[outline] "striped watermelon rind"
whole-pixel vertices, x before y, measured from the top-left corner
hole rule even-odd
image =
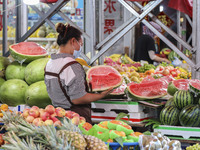
[[[100,66],[96,66],[89,68],[86,74],[86,79],[88,82],[89,83],[92,85],[92,84],[96,84],[95,83],[91,83],[92,80],[90,79],[92,75],[101,75],[99,76],[103,75],[101,76],[105,75],[105,76],[109,74],[110,73],[114,74],[115,75],[119,78],[119,82],[117,84],[113,85],[105,84],[98,88],[93,88],[92,86],[92,90],[93,92],[97,91],[101,91],[108,90],[110,88],[114,88],[114,89],[120,86],[123,82],[123,78],[119,72],[114,68],[110,66],[104,65],[98,65]],[[104,74],[105,69],[106,70],[109,70],[108,74]],[[95,72],[96,70],[101,70],[96,72]]]
[[[185,107],[181,110],[179,117],[180,124],[183,126],[190,127],[198,127],[200,124],[200,109],[199,105],[189,105]]]
[[[184,90],[181,90],[177,91],[174,95],[174,103],[177,108],[181,110],[183,108],[188,105],[193,104],[193,97],[191,93],[187,90],[188,91]]]
[[[196,79],[192,80],[191,80],[189,84],[189,90],[192,95],[193,95],[194,99],[194,104],[199,104],[200,94],[200,88],[199,84],[200,86],[200,81]]]
[[[167,102],[166,101],[165,107],[168,106],[175,106],[174,99],[172,96]]]
[[[161,110],[160,115],[160,120],[162,124],[167,125],[172,125],[174,126],[178,124],[179,122],[179,120],[177,118],[179,117],[179,113],[180,113],[179,109],[174,106],[169,106],[165,107]]]

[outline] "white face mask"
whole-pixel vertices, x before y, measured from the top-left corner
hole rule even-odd
[[[77,58],[80,56],[82,49],[82,47],[78,41],[76,42],[79,44],[80,48],[79,50],[75,50],[75,47],[74,50],[73,55],[76,59]]]

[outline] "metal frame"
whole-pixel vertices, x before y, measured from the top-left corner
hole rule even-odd
[[[193,78],[200,78],[199,72],[200,66],[200,23],[199,25],[200,19],[200,0],[193,0],[193,21],[186,15],[185,16],[191,26],[192,24],[193,31],[192,35],[189,37],[188,41],[184,41],[180,36],[180,31],[178,35],[166,26],[150,12],[164,0],[160,0],[152,1],[143,8],[138,2],[133,2],[134,6],[138,7],[142,11],[141,15],[131,6],[124,0],[118,0],[123,6],[135,16],[135,18],[131,17],[128,21],[123,24],[106,38],[102,40],[102,36],[99,37],[100,43],[95,43],[97,42],[96,37],[96,29],[95,0],[85,0],[90,9],[86,10],[90,12],[90,29],[88,33],[86,33],[80,29],[84,37],[91,43],[89,45],[92,56],[93,57],[89,60],[84,54],[80,54],[91,64],[92,64],[107,51],[108,51],[111,46],[115,43],[122,37],[138,23],[141,21],[143,23],[150,29],[157,34],[158,37],[177,53],[184,59],[185,59],[192,68],[192,72]],[[34,6],[32,7],[41,17],[41,19],[27,32],[21,37],[20,34],[21,31],[17,31],[16,39],[18,43],[19,42],[26,40],[34,31],[46,22],[52,26],[53,26],[49,19],[53,14],[58,13],[62,17],[68,22],[74,26],[77,27],[68,17],[63,14],[60,10],[69,0],[62,0],[64,1],[59,1],[53,5],[49,4],[50,8],[48,12],[44,14],[38,10]],[[173,44],[163,35],[159,32],[147,21],[143,18],[147,15],[154,21],[157,23],[176,40],[179,44],[178,48]],[[180,44],[186,48],[191,51],[195,55],[192,61],[184,55],[180,50]],[[9,55],[6,53],[7,47],[7,30],[3,27],[3,56]],[[3,19],[3,23],[4,27],[8,26],[7,25],[7,10],[6,12],[7,4],[7,0],[4,0],[3,3]],[[100,50],[99,53],[95,55],[95,49]],[[99,24],[103,25],[102,24],[103,19],[101,17]],[[97,4],[103,5],[104,0],[103,0]],[[188,44],[192,39],[192,46]],[[17,20],[18,26],[21,19]],[[101,6],[100,9],[103,10],[103,6]],[[21,11],[18,9],[19,13]]]

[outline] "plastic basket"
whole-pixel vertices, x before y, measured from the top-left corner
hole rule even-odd
[[[136,150],[137,147],[137,150],[139,150],[139,143],[138,142],[134,142],[132,143],[123,143],[123,146],[126,147],[125,149],[128,150],[131,148],[131,150],[134,149],[132,150]],[[116,149],[121,148],[121,150],[123,150],[123,147],[122,148],[120,144],[116,142],[111,142],[113,143],[109,143],[109,148],[112,150],[118,150]],[[106,143],[107,145],[107,142]]]

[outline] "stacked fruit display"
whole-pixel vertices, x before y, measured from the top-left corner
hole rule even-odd
[[[90,135],[86,136],[87,135],[82,135],[78,127],[69,121],[65,119],[63,120],[62,125],[55,128],[56,127],[52,125],[42,126],[35,126],[34,124],[30,124],[24,120],[24,119],[21,115],[14,113],[13,114],[9,113],[4,113],[3,121],[4,125],[4,127],[7,131],[3,138],[5,140],[6,144],[2,145],[2,148],[9,150],[19,149],[28,150],[32,149],[43,150],[50,150],[54,149],[59,150],[69,150],[74,149],[83,150],[87,149],[94,150],[108,150],[108,148],[106,144],[101,140],[95,137]]]
[[[184,79],[180,80],[175,80],[170,83],[168,87],[168,93],[173,96],[166,104],[164,108],[162,110],[160,114],[160,119],[163,125],[179,125],[179,122],[181,126],[194,127],[200,127],[200,117],[199,119],[200,111],[199,101],[200,91],[200,81],[195,79],[196,80],[191,80]]]
[[[37,44],[33,42],[20,42],[22,43],[15,44],[10,46],[10,52],[11,56],[15,59],[12,63],[9,63],[8,58],[2,57],[1,58],[2,61],[0,61],[1,77],[7,80],[1,84],[0,93],[0,100],[1,102],[9,105],[10,106],[16,106],[22,104],[26,104],[30,106],[37,106],[43,108],[52,103],[47,93],[46,86],[44,82],[44,68],[49,58],[43,58],[48,55],[47,54],[46,50]]]
[[[56,117],[65,117],[69,119],[75,125],[77,125],[81,123],[85,123],[86,121],[84,117],[78,116],[80,115],[72,111],[65,111],[63,108],[59,107],[55,108],[53,107],[55,106],[49,105],[45,107],[45,109],[40,108],[36,106],[34,106],[29,109],[28,108],[23,111],[22,115],[27,122],[30,123],[31,123],[37,126],[48,125],[52,125],[57,126],[61,125],[61,121]]]
[[[131,126],[130,126],[126,123],[122,121],[118,120],[113,120],[109,121],[105,121],[101,122],[98,124],[96,124],[93,126],[86,124],[80,124],[79,127],[83,133],[83,134],[96,136],[97,137],[102,140],[106,142],[112,142],[116,141],[116,138],[121,138],[123,142],[138,142],[139,136],[143,133],[135,132],[133,131]]]

